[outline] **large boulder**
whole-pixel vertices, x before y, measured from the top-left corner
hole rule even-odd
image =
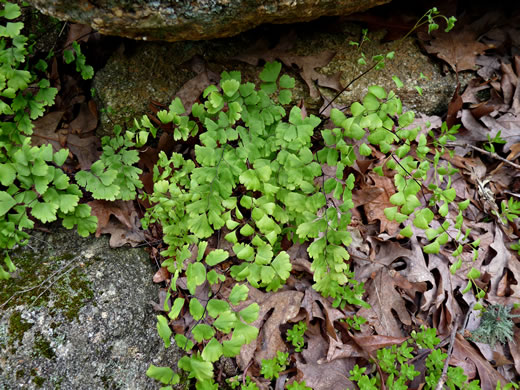
[[[77,390],[110,389],[156,389],[157,383],[145,375],[150,363],[175,368],[180,354],[174,345],[167,350],[156,329],[156,318],[150,302],[156,300],[158,287],[152,283],[153,268],[145,250],[128,248],[110,249],[107,238],[81,238],[71,231],[59,230],[52,233],[33,232],[28,246],[13,252],[12,257],[18,269],[11,279],[1,282],[0,289],[0,389],[73,389]]]
[[[147,0],[104,0],[94,1],[46,0],[29,0],[29,2],[44,13],[59,19],[91,25],[95,29],[104,34],[121,36],[135,39],[172,41],[209,39],[231,36],[265,23],[292,23],[312,20],[324,16],[345,15],[366,10],[372,7],[386,3],[391,0],[266,0],[262,1],[250,0],[199,0],[195,1]]]

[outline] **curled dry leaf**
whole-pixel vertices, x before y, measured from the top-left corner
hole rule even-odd
[[[495,389],[499,380],[503,385],[509,382],[493,368],[490,363],[483,358],[471,345],[468,341],[463,338],[460,334],[457,333],[453,350],[453,357],[462,362],[471,362],[476,368],[478,372],[480,380],[481,389]],[[469,370],[465,371],[465,373],[469,378],[469,380],[474,379],[469,376]]]
[[[92,214],[98,218],[98,226],[96,232],[96,238],[103,234],[111,234],[110,243],[110,247],[119,247],[129,243],[133,248],[145,240],[144,233],[141,228],[140,222],[132,201],[120,201],[110,202],[102,200],[87,202],[92,209]],[[111,220],[111,216],[115,216],[115,220]]]
[[[395,187],[392,179],[387,177],[371,173],[367,176],[372,180],[373,184],[368,186],[367,192],[377,193],[379,191],[381,194],[369,202],[364,204],[364,209],[369,223],[372,223],[379,219],[380,223],[380,233],[386,231],[390,236],[394,236],[398,230],[400,224],[394,220],[395,221],[389,221],[386,217],[384,213],[385,208],[393,207],[394,205],[388,200],[395,192]]]
[[[250,343],[242,347],[240,354],[237,358],[237,362],[240,368],[244,369],[253,358],[260,365],[262,359],[270,359],[276,356],[277,351],[286,351],[287,347],[280,333],[279,326],[288,322],[298,315],[304,294],[297,291],[282,291],[270,293],[263,293],[259,290],[249,286],[249,299],[245,301],[238,307],[245,307],[254,302],[258,303],[260,307],[259,317],[251,325],[256,326],[259,330],[259,336]]]
[[[71,129],[71,133],[76,134],[88,133],[95,130],[97,126],[98,121],[98,117],[97,108],[94,101],[92,99],[87,103],[83,103],[80,105],[80,109],[79,113],[75,119],[69,124],[69,128]]]
[[[505,245],[505,239],[501,229],[496,227],[494,241],[490,246],[496,253],[496,254],[487,265],[482,266],[482,271],[489,273],[491,277],[489,290],[488,293],[488,300],[492,303],[499,303],[503,305],[518,303],[520,299],[520,286],[518,284],[511,284],[508,286],[511,291],[510,296],[500,296],[498,289],[500,284],[500,282],[507,273],[508,268],[517,278],[520,277],[520,262],[517,257],[512,255]]]
[[[403,337],[401,322],[409,327],[413,323],[402,296],[396,289],[396,280],[390,276],[388,270],[381,268],[367,285],[366,291],[368,295],[368,302],[371,306],[369,309],[363,308],[358,311],[357,315],[366,318],[369,325],[373,326],[378,334],[396,337]],[[400,321],[395,318],[394,313],[396,314]]]
[[[440,58],[448,63],[452,67],[454,71],[459,72],[465,70],[474,70],[477,56],[484,53],[488,48],[488,46],[477,41],[477,37],[476,33],[468,29],[454,30],[448,33],[435,31],[434,38],[429,45],[425,45],[426,50],[431,54],[435,54]]]
[[[59,136],[57,133],[58,126],[62,119],[66,111],[55,111],[47,114],[33,122],[34,128],[31,137],[31,142],[33,146],[39,146],[47,144],[51,144],[55,153],[63,148],[60,142]]]
[[[328,349],[328,342],[322,337],[319,325],[309,326],[307,333],[305,334],[309,336],[308,343],[308,347],[302,351],[301,356],[296,355],[297,380],[301,381],[305,380],[307,386],[315,390],[346,389],[351,389],[355,388],[353,383],[348,378],[348,373],[354,366],[355,362],[355,358],[343,359],[345,358],[339,358],[329,362],[318,363],[326,358]]]

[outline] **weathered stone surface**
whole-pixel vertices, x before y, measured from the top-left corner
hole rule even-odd
[[[101,108],[110,108],[110,114],[102,113],[99,134],[110,134],[114,124],[131,126],[134,118],[150,112],[149,104],[152,100],[168,105],[184,83],[191,79],[195,74],[182,64],[195,55],[203,56],[209,70],[219,75],[223,70],[241,70],[243,81],[257,82],[262,66],[252,66],[233,58],[249,51],[256,41],[266,36],[284,37],[295,29],[294,47],[287,50],[287,55],[303,56],[318,55],[326,50],[337,53],[328,65],[317,70],[321,73],[330,75],[340,72],[342,85],[346,85],[367,68],[357,63],[361,53],[348,42],[360,40],[361,28],[356,24],[344,23],[333,32],[328,32],[325,24],[312,22],[299,28],[292,26],[263,27],[231,38],[196,42],[159,43],[127,41],[121,49],[113,54],[106,66],[95,75],[94,84]],[[395,89],[407,108],[430,115],[445,112],[456,85],[456,78],[454,74],[442,72],[440,65],[434,62],[420,50],[414,39],[409,38],[395,47],[395,43],[380,43],[382,32],[369,32],[370,41],[363,43],[363,50],[367,57],[395,50],[395,59],[387,62],[385,69],[371,72],[358,80],[337,99],[336,104],[347,106],[363,98],[369,85],[378,84],[388,90]],[[295,101],[304,98],[307,109],[316,112],[322,105],[322,99],[312,99],[309,95],[308,88],[297,72],[284,66],[283,71],[296,78]],[[398,91],[392,78],[396,74],[405,85]],[[321,92],[331,99],[337,92],[320,87]],[[422,97],[418,92],[415,87],[422,88]],[[420,78],[421,72],[426,78]],[[466,76],[460,74],[461,80]]]
[[[162,40],[172,42],[186,40],[198,40],[232,36],[265,23],[292,23],[312,20],[322,16],[345,15],[366,10],[372,7],[389,2],[391,0],[266,0],[262,1],[250,0],[216,0],[178,1],[167,0],[149,1],[137,0],[131,1],[125,0],[76,1],[64,0],[30,0],[28,1],[44,13],[60,19],[87,24],[104,34],[147,40]]]
[[[166,350],[156,330],[156,318],[150,304],[157,296],[157,287],[150,281],[153,271],[146,253],[142,250],[126,248],[109,249],[107,237],[82,239],[71,231],[57,230],[51,234],[33,232],[29,246],[16,251],[12,257],[19,269],[11,280],[2,281],[0,292],[0,389],[70,389],[81,390],[112,389],[156,389],[158,384],[144,374],[151,363],[175,368],[179,357],[174,345]]]

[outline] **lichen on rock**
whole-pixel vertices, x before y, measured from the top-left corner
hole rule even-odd
[[[81,238],[74,232],[58,229],[51,234],[33,231],[28,246],[15,250],[11,255],[18,269],[11,279],[3,282],[0,292],[0,357],[0,389],[9,389],[21,386],[25,389],[103,389],[107,388],[130,389],[153,389],[156,385],[144,374],[150,363],[174,366],[179,356],[174,346],[166,350],[155,330],[155,316],[150,303],[157,295],[157,288],[151,280],[153,271],[146,253],[141,249],[122,248],[110,249],[107,239]]]

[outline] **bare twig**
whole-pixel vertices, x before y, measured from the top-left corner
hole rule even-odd
[[[511,161],[504,158],[495,153],[491,152],[470,144],[454,143],[450,143],[446,145],[449,146],[462,146],[469,147],[474,150],[488,155],[507,164],[512,166],[517,169],[520,169],[520,165],[516,164]]]
[[[436,387],[435,390],[442,390],[443,386],[446,381],[448,367],[449,365],[449,361],[452,354],[458,327],[457,321],[456,317],[454,323],[450,338],[450,345],[448,351],[447,357],[443,368],[442,374]]]
[[[35,304],[41,296],[45,294],[52,286],[64,276],[76,268],[81,264],[79,263],[77,264],[76,264],[72,267],[66,271],[61,274],[56,278],[48,285],[46,289],[43,290],[29,306],[29,307]]]
[[[59,273],[67,268],[72,264],[68,263],[56,271],[50,276],[39,284],[19,291],[14,292],[11,297],[4,302],[0,305],[0,309],[1,309],[5,306],[14,298],[18,295],[37,289],[41,287],[50,281],[50,285],[44,292],[48,290],[51,286],[65,274],[69,272],[70,270],[66,271],[53,281],[51,281],[52,278]],[[73,270],[77,265],[72,268]],[[37,297],[39,298],[42,295],[40,294],[41,295]],[[35,301],[33,303],[37,301],[35,299]]]

